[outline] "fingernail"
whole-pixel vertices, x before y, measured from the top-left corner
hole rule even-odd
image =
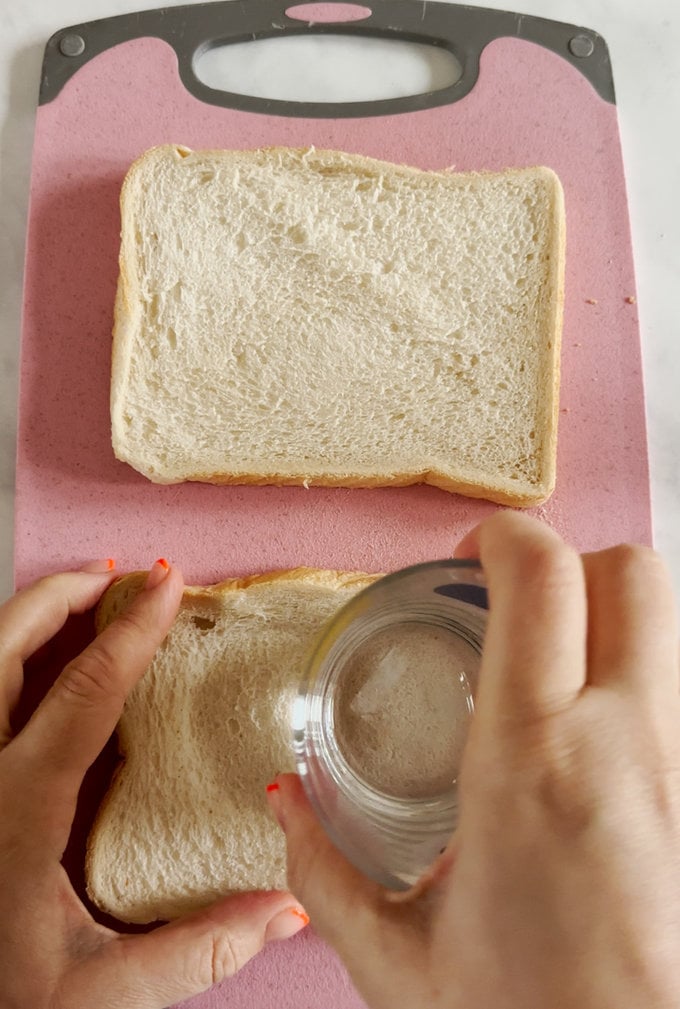
[[[285,940],[298,933],[303,928],[309,924],[309,917],[302,908],[296,907],[291,907],[277,914],[268,924],[264,936],[265,942]]]
[[[150,590],[158,586],[166,577],[170,569],[168,561],[164,558],[159,558],[152,566],[147,577],[145,585],[145,589]]]
[[[107,558],[105,559],[100,559],[89,562],[81,568],[82,571],[88,573],[107,573],[115,569],[116,563],[114,558]]]
[[[280,794],[280,787],[278,782],[274,781],[266,786],[266,795],[269,806],[274,814],[281,829],[285,831],[285,823],[281,807]]]

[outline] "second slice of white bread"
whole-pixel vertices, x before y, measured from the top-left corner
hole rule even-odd
[[[279,772],[294,769],[291,739],[291,703],[300,681],[307,654],[323,625],[352,596],[379,576],[302,568],[223,583],[206,589],[186,588],[177,619],[153,662],[127,701],[117,731],[123,761],[102,804],[88,842],[86,873],[88,894],[99,907],[122,921],[142,923],[170,919],[205,905],[229,891],[285,887],[285,848],[282,834],[265,807],[265,784]],[[144,574],[123,577],[106,592],[98,612],[99,631],[123,611],[142,585]]]
[[[421,482],[515,506],[533,505],[548,497],[554,487],[564,263],[564,206],[560,181],[549,168],[536,167],[496,173],[429,172],[339,152],[280,148],[244,151],[193,151],[175,145],[148,150],[130,169],[121,195],[122,233],[112,370],[112,437],[115,454],[154,481],[369,486]]]

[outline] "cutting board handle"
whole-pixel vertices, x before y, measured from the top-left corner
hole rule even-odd
[[[355,11],[348,11],[347,0],[330,0],[317,6],[317,19],[303,20],[285,13],[299,4],[294,0],[258,0],[249,3],[229,1],[188,5],[119,16],[61,29],[46,44],[39,103],[51,102],[82,65],[110,47],[141,37],[159,37],[176,51],[180,76],[186,88],[197,98],[209,104],[255,112],[309,118],[362,117],[407,112],[456,102],[470,92],[476,83],[482,50],[497,37],[521,38],[549,48],[577,67],[606,101],[615,102],[613,81],[607,45],[598,33],[568,24],[513,13],[424,0],[361,0],[359,6],[371,12],[357,20]],[[210,48],[265,38],[323,34],[390,39],[427,44],[449,50],[462,66],[462,76],[448,87],[427,93],[376,101],[340,103],[282,101],[238,94],[212,88],[199,80],[194,69],[197,57]]]

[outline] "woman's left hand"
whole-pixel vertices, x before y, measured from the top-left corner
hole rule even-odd
[[[127,695],[144,672],[173,622],[182,596],[183,580],[178,571],[159,561],[152,568],[145,587],[130,607],[75,659],[67,665],[24,728],[13,738],[9,719],[23,688],[23,663],[56,634],[71,613],[82,613],[94,606],[115,576],[105,563],[95,563],[86,570],[47,577],[14,596],[0,608],[0,971],[3,1009],[159,1009],[197,993],[239,970],[268,940],[289,938],[303,927],[307,919],[297,901],[287,892],[246,893],[222,899],[211,907],[141,935],[122,935],[95,922],[78,898],[60,861],[68,840],[83,777],[113,732]]]

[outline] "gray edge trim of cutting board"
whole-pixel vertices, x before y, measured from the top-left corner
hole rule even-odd
[[[417,0],[364,0],[372,14],[361,21],[310,23],[287,17],[286,12],[296,0],[223,1],[150,10],[88,22],[59,30],[48,40],[43,61],[39,101],[44,106],[57,96],[67,81],[88,61],[115,45],[143,37],[157,37],[167,42],[176,52],[181,79],[190,93],[205,103],[247,111],[295,117],[340,118],[395,114],[455,103],[471,91],[478,79],[480,54],[488,43],[502,37],[520,38],[551,49],[578,69],[606,102],[616,102],[607,42],[593,30],[537,17],[475,7]],[[324,34],[400,40],[432,45],[449,50],[461,64],[463,74],[453,85],[436,91],[392,99],[347,103],[286,101],[243,95],[210,88],[198,79],[193,68],[198,55],[217,46],[275,37]],[[326,0],[339,4],[348,0]]]

